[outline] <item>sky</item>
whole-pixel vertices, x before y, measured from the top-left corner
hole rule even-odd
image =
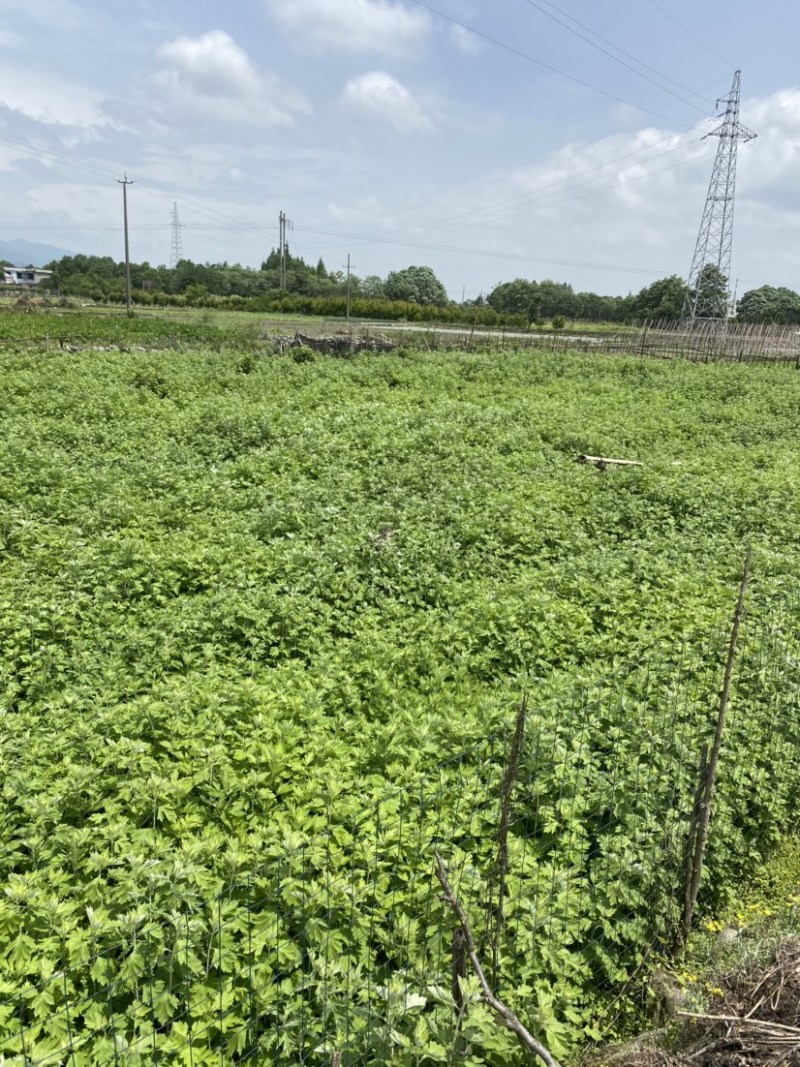
[[[717,147],[717,99],[729,95],[734,69],[742,70],[742,122],[759,136],[739,147],[732,275],[738,294],[767,283],[800,290],[800,4],[784,0],[516,0],[233,0],[0,0],[0,240],[27,239],[78,252],[123,258],[121,179],[127,175],[132,260],[170,264],[173,205],[177,205],[183,256],[199,262],[235,262],[257,267],[277,243],[279,211],[290,219],[289,249],[314,264],[321,256],[330,271],[344,268],[349,254],[356,275],[382,275],[415,264],[431,265],[454,300],[471,299],[517,277],[569,282],[578,290],[624,295],[669,274],[688,275]]]

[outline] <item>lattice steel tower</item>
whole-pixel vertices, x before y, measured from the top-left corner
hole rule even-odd
[[[170,265],[173,269],[183,257],[182,239],[181,232],[181,224],[179,220],[177,203],[174,202],[170,218],[171,218],[172,235],[171,246]]]
[[[683,320],[726,320],[728,316],[727,284],[730,280],[736,167],[738,142],[752,140],[757,136],[739,122],[741,72],[736,70],[729,97],[717,102],[726,104],[723,123],[705,137],[719,136],[719,143],[691,267],[687,283],[688,290],[683,309]]]

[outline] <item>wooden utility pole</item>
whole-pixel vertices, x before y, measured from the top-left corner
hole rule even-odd
[[[279,287],[281,291],[285,290],[286,283],[285,270],[285,245],[286,223],[286,215],[282,210],[279,214]]]
[[[287,263],[288,253],[286,236],[288,230],[293,229],[293,223],[288,219],[284,211],[279,212],[279,287],[281,291],[285,291],[287,282]]]
[[[117,183],[122,185],[123,193],[124,240],[125,252],[126,299],[126,311],[129,318],[132,314],[131,305],[131,290],[130,267],[129,244],[128,218],[127,207],[127,186],[134,184],[134,180],[128,180],[125,172],[123,180],[116,179]]]
[[[351,256],[348,252],[346,268],[347,273],[346,276],[346,318],[349,323],[350,317],[350,290],[351,268]]]

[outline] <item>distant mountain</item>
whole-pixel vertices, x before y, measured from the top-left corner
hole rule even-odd
[[[15,266],[24,266],[31,265],[37,267],[42,267],[53,260],[75,254],[59,247],[28,241],[21,239],[7,241],[0,240],[0,260],[8,260]]]

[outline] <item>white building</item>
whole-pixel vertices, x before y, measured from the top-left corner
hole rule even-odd
[[[30,267],[10,267],[6,266],[2,268],[4,284],[29,287],[36,285],[51,275],[51,271]]]

